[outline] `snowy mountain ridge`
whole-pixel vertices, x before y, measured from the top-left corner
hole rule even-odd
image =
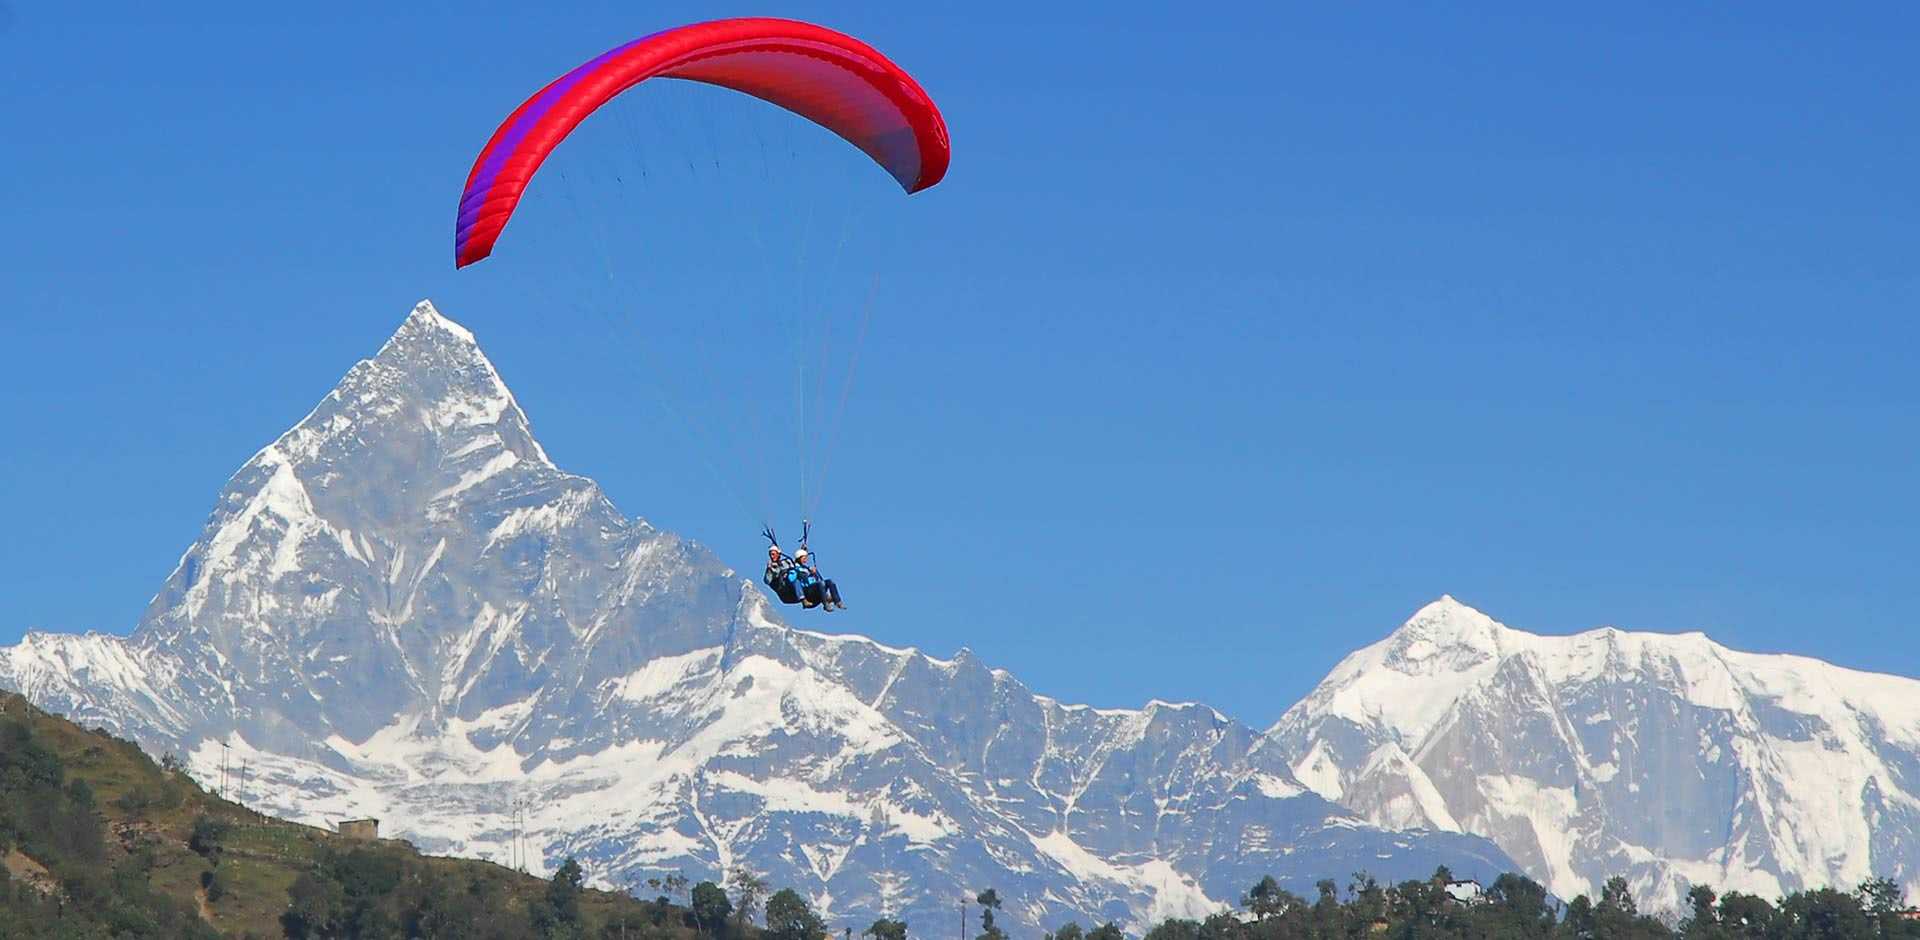
[[[1365,868],[1385,877],[1426,876],[1437,863],[1488,877],[1513,865],[1491,842],[1461,833],[1395,831],[1371,825],[1306,789],[1257,733],[1204,706],[1153,703],[1139,710],[1093,709],[1043,697],[963,649],[951,659],[787,627],[758,590],[701,547],[622,515],[591,480],[556,468],[474,335],[422,302],[374,357],[355,365],[304,419],[243,463],[129,637],[34,635],[0,651],[0,681],[49,709],[184,756],[200,780],[218,782],[259,809],[314,823],[368,815],[429,850],[506,860],[523,843],[541,871],[574,854],[598,884],[621,885],[671,870],[712,878],[738,863],[801,891],[832,918],[943,917],[959,887],[999,887],[1014,923],[1035,926],[1075,915],[1133,923],[1215,910],[1268,872],[1305,891],[1314,879]]]
[[[1803,887],[1852,884],[1882,874],[1920,891],[1920,680],[1854,671],[1804,657],[1737,652],[1696,633],[1654,635],[1603,628],[1569,636],[1540,636],[1512,629],[1446,596],[1380,642],[1351,654],[1270,729],[1263,746],[1285,754],[1300,781],[1378,824],[1473,832],[1490,837],[1557,894],[1592,893],[1608,875],[1627,874],[1643,904],[1676,909],[1690,882],[1772,896]]]

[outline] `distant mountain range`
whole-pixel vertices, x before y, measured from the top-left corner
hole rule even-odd
[[[737,863],[806,894],[836,922],[861,923],[884,914],[943,924],[963,893],[993,885],[1008,901],[1007,916],[1027,929],[1076,916],[1134,924],[1220,909],[1268,872],[1304,893],[1316,879],[1367,870],[1386,880],[1426,876],[1438,865],[1486,878],[1515,865],[1493,842],[1462,832],[1375,825],[1299,783],[1287,755],[1255,731],[1201,705],[1152,703],[1139,710],[1092,709],[1043,697],[963,649],[950,659],[784,626],[755,583],[728,569],[704,548],[622,515],[591,480],[556,468],[474,336],[423,302],[373,358],[357,364],[305,418],[242,465],[130,636],[33,634],[0,652],[0,682],[48,709],[185,757],[200,781],[219,782],[258,809],[312,823],[369,815],[424,849],[508,861],[523,843],[540,871],[574,854],[598,884],[625,885],[672,870],[712,879]]]
[[[1870,876],[1888,876],[1920,896],[1920,680],[1842,669],[1813,659],[1734,652],[1700,634],[1662,635],[1607,629],[1549,638],[1511,629],[1445,596],[1385,639],[1351,655],[1270,730],[1257,750],[1283,756],[1300,781],[1379,825],[1471,832],[1492,838],[1533,877],[1564,897],[1591,892],[1611,874],[1627,877],[1643,907],[1678,910],[1690,883],[1775,897],[1784,891],[1827,886],[1852,887]]]
[[[592,480],[556,468],[471,334],[422,302],[374,357],[355,365],[309,415],[242,465],[130,636],[34,634],[0,652],[0,682],[48,709],[185,757],[201,781],[219,782],[257,808],[310,823],[370,815],[425,849],[509,861],[524,843],[536,872],[578,855],[596,883],[619,886],[674,870],[709,879],[738,864],[805,893],[838,924],[887,915],[943,924],[963,893],[993,885],[1023,928],[1088,917],[1134,925],[1222,908],[1268,872],[1296,891],[1364,869],[1385,881],[1426,876],[1443,863],[1465,878],[1518,869],[1568,897],[1625,874],[1644,906],[1675,907],[1689,881],[1765,894],[1888,874],[1920,894],[1920,681],[1848,671],[1805,658],[1734,653],[1697,634],[1662,636],[1609,630],[1547,638],[1510,629],[1447,597],[1427,606],[1385,640],[1355,653],[1263,735],[1202,705],[1155,702],[1131,711],[1055,702],[963,650],[949,659],[785,626],[755,585],[697,545],[620,514]]]

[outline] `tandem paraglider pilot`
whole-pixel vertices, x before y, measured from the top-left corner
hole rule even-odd
[[[778,545],[770,545],[768,550],[769,558],[763,580],[784,604],[796,604],[802,602],[797,587],[791,575],[795,566],[792,560],[787,558]]]

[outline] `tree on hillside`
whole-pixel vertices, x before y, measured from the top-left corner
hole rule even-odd
[[[280,918],[285,935],[291,940],[338,935],[341,912],[345,905],[344,892],[338,882],[311,871],[299,875],[288,889],[289,901],[287,909]]]
[[[1392,936],[1410,939],[1433,933],[1448,933],[1453,906],[1450,896],[1444,891],[1444,883],[1433,878],[1422,881],[1408,880],[1397,885],[1389,891],[1389,907],[1398,925],[1390,932]]]
[[[1904,894],[1898,883],[1891,878],[1883,877],[1869,878],[1857,888],[1855,894],[1867,912],[1876,916],[1886,914],[1896,913],[1904,909]]]
[[[1738,936],[1771,936],[1777,912],[1770,903],[1760,897],[1729,891],[1721,898],[1718,905],[1718,922],[1727,931]]]
[[[1879,937],[1879,924],[1865,909],[1856,895],[1828,888],[1790,894],[1780,903],[1775,929],[1783,936],[1791,938],[1818,938],[1822,940],[1872,940]]]
[[[862,936],[874,940],[907,940],[907,923],[903,920],[883,918],[875,920],[867,929],[862,932]]]
[[[1878,877],[1869,879],[1856,888],[1855,895],[1864,909],[1875,921],[1881,936],[1887,938],[1920,938],[1920,921],[1904,916],[1905,904],[1904,893],[1898,883],[1890,878]]]
[[[767,882],[742,865],[737,865],[728,873],[728,883],[733,891],[733,906],[737,929],[743,936],[746,928],[754,923],[767,892]]]
[[[1545,887],[1521,875],[1506,872],[1498,877],[1486,891],[1484,908],[1486,915],[1484,919],[1493,921],[1504,935],[1545,935],[1556,926],[1558,919]]]
[[[1191,919],[1169,918],[1147,931],[1142,940],[1200,940],[1200,922]]]
[[[1689,890],[1687,896],[1689,914],[1679,923],[1678,932],[1687,940],[1720,940],[1726,936],[1726,931],[1721,927],[1716,906],[1717,896],[1712,889],[1704,885],[1694,885]]]
[[[576,860],[570,855],[554,873],[540,902],[533,910],[534,926],[547,938],[572,938],[582,936],[585,929],[580,910],[580,898],[584,890],[584,872]]]
[[[1615,875],[1605,883],[1597,909],[1631,916],[1638,915],[1637,905],[1632,896],[1630,888],[1625,879]]]
[[[981,932],[975,940],[1005,940],[1007,934],[995,923],[995,915],[1002,905],[1001,899],[993,888],[986,888],[977,895],[975,900],[981,907]]]
[[[712,881],[702,881],[692,888],[690,896],[690,909],[694,919],[696,930],[704,936],[710,933],[716,934],[725,927],[727,919],[732,910],[732,906],[724,891]]]
[[[1569,905],[1564,927],[1573,937],[1600,940],[1671,940],[1673,931],[1656,918],[1640,914],[1628,884],[1624,878],[1616,876],[1605,882],[1598,904],[1591,902],[1582,894]]]
[[[826,935],[826,926],[804,898],[790,888],[783,888],[770,896],[766,903],[766,935],[774,940],[822,940]]]
[[[1236,915],[1228,911],[1218,911],[1201,922],[1199,933],[1200,940],[1239,940],[1245,932],[1245,928]],[[1322,934],[1330,938],[1339,937],[1338,933]]]
[[[1084,940],[1084,930],[1077,922],[1069,921],[1052,932],[1045,934],[1045,940]]]
[[[202,813],[196,818],[191,829],[188,844],[190,849],[211,861],[215,860],[220,850],[222,842],[230,829],[230,824],[225,820]]]
[[[1283,890],[1273,876],[1268,875],[1263,877],[1244,894],[1242,904],[1257,921],[1266,921],[1284,911],[1287,892]]]
[[[1349,913],[1347,920],[1355,931],[1369,931],[1372,924],[1383,922],[1387,915],[1387,899],[1385,890],[1372,875],[1364,871],[1353,873],[1347,888]]]
[[[1317,897],[1309,911],[1309,921],[1314,935],[1318,937],[1331,938],[1343,937],[1347,933],[1345,910],[1338,900],[1336,883],[1330,879],[1322,879],[1316,883]],[[1210,936],[1205,940],[1217,940]]]
[[[1563,930],[1567,936],[1580,940],[1593,937],[1595,916],[1592,903],[1586,895],[1582,894],[1575,897],[1567,906],[1565,915],[1562,921]]]

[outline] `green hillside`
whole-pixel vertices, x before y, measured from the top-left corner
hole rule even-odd
[[[260,815],[203,790],[183,773],[161,768],[134,744],[42,712],[12,693],[0,693],[0,904],[0,938],[404,936],[463,938],[597,937],[695,938],[683,908],[580,887],[577,866],[549,882],[489,863],[422,855],[402,841],[353,841],[333,833]]]

